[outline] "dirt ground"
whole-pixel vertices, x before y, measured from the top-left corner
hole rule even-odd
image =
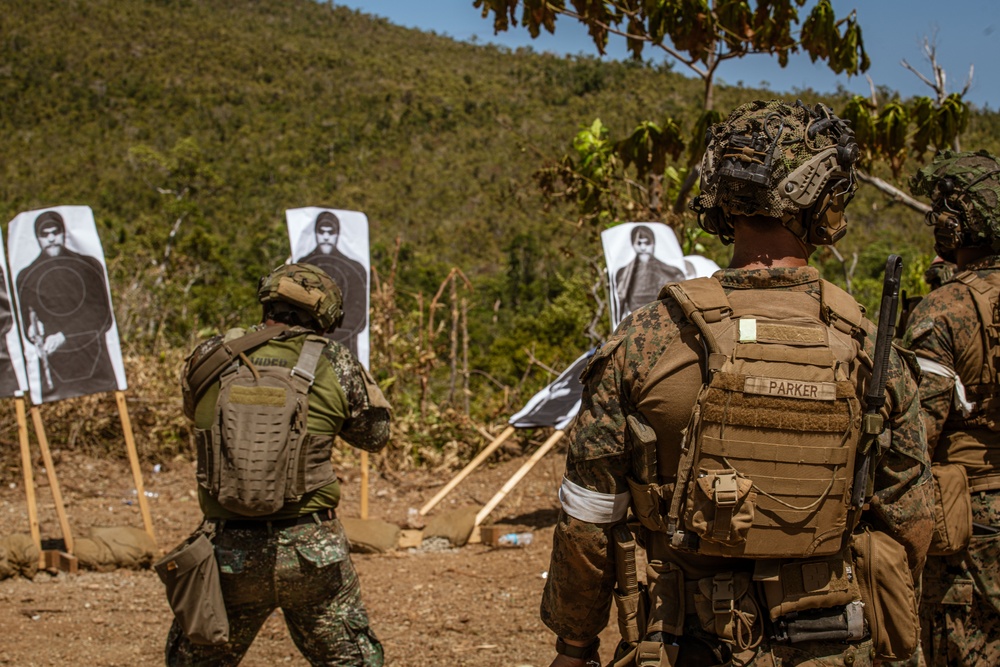
[[[497,549],[479,545],[429,552],[406,550],[380,555],[353,554],[374,631],[385,645],[387,665],[406,667],[466,665],[481,667],[544,667],[554,658],[554,636],[539,620],[538,606],[548,566],[565,453],[556,447],[515,487],[487,520],[531,527],[535,537],[528,547]],[[33,581],[21,578],[0,580],[0,664],[124,666],[162,664],[163,643],[172,617],[158,579],[152,571],[119,570],[109,573],[82,572],[76,575],[39,573]],[[142,525],[127,464],[62,452],[55,465],[74,535],[82,537],[90,526]],[[143,472],[158,544],[165,551],[183,539],[199,522],[193,462],[163,461],[158,472],[144,464]],[[404,525],[410,515],[450,479],[451,473],[371,474],[369,516]],[[485,503],[524,462],[534,448],[528,444],[525,456],[482,467],[458,486],[431,514]],[[266,623],[242,665],[308,664],[295,649],[278,610]],[[0,491],[0,535],[29,532],[21,470],[7,468]],[[43,540],[60,536],[51,493],[40,465],[34,470]],[[356,468],[341,470],[343,497],[340,516],[359,516],[360,471]],[[614,646],[613,630],[601,636],[605,647]]]

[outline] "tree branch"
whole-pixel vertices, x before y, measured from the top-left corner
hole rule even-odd
[[[859,181],[872,186],[895,201],[903,204],[921,213],[926,214],[932,210],[930,206],[917,200],[880,178],[871,175],[859,169],[857,173]]]

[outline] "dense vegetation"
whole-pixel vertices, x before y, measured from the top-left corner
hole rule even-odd
[[[668,114],[690,126],[701,112],[702,85],[661,67],[459,43],[442,36],[405,29],[351,10],[310,0],[27,0],[6,5],[0,19],[0,219],[9,220],[21,211],[59,204],[88,204],[94,209],[107,257],[119,326],[129,357],[176,366],[177,353],[208,332],[253,321],[258,314],[253,291],[257,277],[289,255],[284,209],[317,204],[364,211],[370,220],[375,280],[373,299],[373,367],[403,417],[424,413],[406,441],[455,439],[431,429],[452,392],[450,371],[452,312],[446,288],[431,329],[430,302],[454,267],[462,272],[454,302],[467,298],[472,417],[479,422],[505,418],[551,376],[544,367],[560,370],[594,342],[585,335],[598,307],[591,295],[602,257],[594,232],[574,227],[571,207],[544,203],[532,178],[536,170],[568,151],[572,135],[597,118],[620,135],[651,114]],[[840,249],[849,267],[857,253],[852,285],[863,302],[874,303],[886,252],[899,251],[908,262],[907,288],[919,292],[919,276],[932,256],[931,239],[917,214],[864,189],[852,207],[852,231]],[[962,144],[999,150],[1000,114],[976,111]],[[716,91],[716,106],[724,110],[767,91],[721,86]],[[843,282],[843,264],[827,251],[816,259],[828,277]],[[847,98],[797,91],[797,96],[841,107]],[[724,264],[727,250],[706,238],[706,252]],[[181,426],[160,437],[185,439]],[[596,327],[607,334],[607,316]],[[430,379],[422,395],[420,377]]]

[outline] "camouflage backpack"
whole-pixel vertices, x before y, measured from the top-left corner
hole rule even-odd
[[[199,481],[225,509],[242,515],[259,516],[273,514],[287,502],[301,497],[305,491],[303,444],[307,435],[308,394],[314,380],[317,364],[328,341],[319,335],[307,335],[297,362],[292,369],[271,366],[258,368],[242,353],[221,375],[215,417],[211,428],[198,431],[199,448]]]

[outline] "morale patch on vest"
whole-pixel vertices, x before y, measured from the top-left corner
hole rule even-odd
[[[757,338],[757,320],[753,318],[741,318],[739,321],[739,342],[743,343],[750,342],[756,342]]]
[[[235,385],[230,388],[230,402],[235,404],[250,405],[262,405],[280,407],[284,406],[286,401],[286,393],[285,389],[278,387],[248,387]]]
[[[798,344],[825,345],[827,341],[826,330],[813,326],[803,326],[773,323],[757,323],[757,336],[758,340]]]
[[[809,400],[832,401],[836,400],[836,384],[831,382],[814,382],[777,378],[757,377],[747,376],[744,387],[744,393],[759,394]]]

